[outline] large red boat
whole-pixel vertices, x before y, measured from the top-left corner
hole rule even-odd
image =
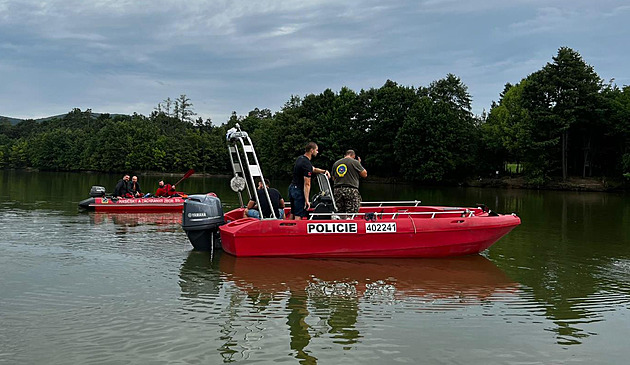
[[[236,256],[348,257],[440,257],[476,254],[488,248],[520,223],[520,218],[515,215],[497,215],[480,208],[460,208],[429,206],[404,205],[382,207],[376,206],[363,206],[358,214],[331,219],[330,216],[298,221],[271,219],[260,220],[251,218],[236,219],[220,227],[221,243],[224,251]],[[242,216],[242,208],[226,214],[226,218]]]
[[[421,206],[419,201],[363,203],[358,213],[338,213],[328,179],[322,175],[317,175],[320,191],[313,203],[309,218],[302,220],[290,220],[276,219],[276,214],[272,211],[272,218],[266,219],[243,218],[243,202],[242,191],[247,191],[249,197],[256,196],[255,182],[264,180],[251,140],[238,125],[227,134],[228,145],[234,173],[230,187],[238,194],[241,207],[224,214],[220,200],[214,194],[190,196],[184,207],[183,227],[195,249],[211,249],[215,248],[216,232],[220,232],[220,244],[224,251],[235,256],[303,257],[442,257],[475,254],[485,250],[521,223],[520,218],[514,214],[498,214],[484,206],[470,207]]]

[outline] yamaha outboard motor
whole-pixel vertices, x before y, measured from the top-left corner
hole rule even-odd
[[[210,250],[213,248],[221,248],[218,232],[219,226],[225,224],[221,201],[213,192],[205,195],[189,195],[187,200],[184,203],[182,226],[194,248],[198,250]]]
[[[80,208],[90,210],[95,208],[91,205],[95,203],[96,198],[100,197],[104,197],[106,193],[105,191],[105,187],[99,186],[92,186],[89,193],[90,197],[90,198],[85,199],[80,202],[78,204]]]
[[[90,192],[90,197],[104,197],[105,195],[105,187],[101,186],[92,186]]]

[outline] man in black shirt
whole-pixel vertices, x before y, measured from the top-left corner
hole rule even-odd
[[[272,218],[272,212],[262,182],[259,182],[256,197],[252,197],[248,203],[247,207],[244,213],[244,217],[261,218],[258,208],[259,206],[262,211],[264,218]],[[273,209],[277,218],[284,219],[284,211],[285,203],[280,193],[277,189],[269,187],[269,180],[265,178],[265,183]]]
[[[129,186],[129,175],[124,175],[122,179],[118,181],[118,182],[114,190],[113,196],[116,197],[132,197],[130,193]]]
[[[318,152],[318,148],[317,144],[313,142],[309,142],[305,148],[305,153],[296,160],[293,172],[293,178],[289,188],[289,193],[291,205],[291,212],[293,219],[297,220],[307,216],[307,211],[310,207],[310,199],[309,199],[311,183],[311,177],[313,173],[320,174],[325,174],[329,179],[331,174],[326,170],[317,168],[312,166],[311,159],[317,156]]]

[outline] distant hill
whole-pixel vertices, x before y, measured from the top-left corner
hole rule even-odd
[[[21,122],[30,119],[24,119],[14,118],[10,117],[0,116],[0,121],[4,120],[4,119],[8,120],[11,125],[15,125]],[[51,119],[62,118],[68,114],[62,114],[58,115],[40,118],[35,119],[36,122],[41,122],[46,121]],[[99,117],[99,116],[104,113],[92,113],[93,118],[95,118]],[[108,114],[112,117],[119,115],[124,115],[122,114]]]

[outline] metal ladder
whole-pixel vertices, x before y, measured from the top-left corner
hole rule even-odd
[[[232,189],[238,194],[240,205],[244,208],[243,198],[241,193],[246,187],[250,199],[257,201],[258,197],[257,190],[256,179],[261,182],[264,188],[266,198],[270,208],[272,217],[269,219],[277,219],[277,213],[273,207],[260,165],[252,142],[247,132],[242,131],[238,122],[235,127],[228,130],[226,136],[231,163],[234,175],[231,184]],[[261,204],[257,204],[260,215],[264,220]],[[243,181],[246,185],[241,187]]]

